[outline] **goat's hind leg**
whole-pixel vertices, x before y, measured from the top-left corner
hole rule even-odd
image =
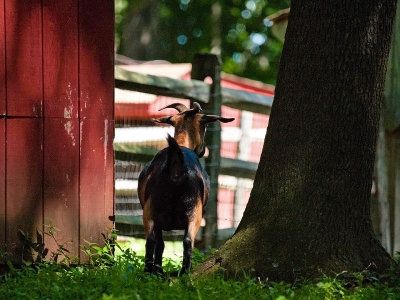
[[[154,264],[153,273],[163,275],[164,273],[163,269],[162,268],[162,258],[165,245],[163,239],[162,234],[162,230],[156,227],[154,230],[156,243],[155,249]]]
[[[145,267],[144,271],[149,273],[153,273],[154,265],[154,256],[155,252],[156,242],[154,231],[153,229],[148,235],[146,239],[146,243],[145,248],[146,251],[145,256]]]
[[[156,242],[155,234],[154,229],[154,222],[151,216],[150,207],[150,201],[147,201],[144,206],[143,211],[143,220],[144,228],[146,239],[146,243],[145,247],[146,251],[145,258],[145,267],[144,271],[149,273],[153,273],[154,265],[154,261]]]
[[[146,243],[145,265],[145,269],[144,271],[152,274],[156,274],[163,275],[164,273],[162,267],[162,257],[165,245],[162,236],[162,230],[153,226],[151,226],[150,232],[147,234]],[[150,221],[150,226],[152,223]]]
[[[182,276],[184,274],[189,272],[191,266],[191,262],[193,247],[193,242],[189,235],[187,230],[185,230],[185,235],[183,241],[183,258],[182,267],[179,272],[178,275],[178,276]]]
[[[194,210],[190,221],[189,222],[188,227],[185,231],[185,234],[183,242],[183,247],[184,249],[183,254],[183,258],[182,267],[178,275],[180,276],[184,274],[189,272],[191,267],[192,254],[196,235],[200,227],[201,222],[202,218],[202,202],[199,200]]]

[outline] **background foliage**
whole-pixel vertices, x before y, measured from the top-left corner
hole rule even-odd
[[[175,63],[190,62],[196,52],[211,52],[220,54],[223,62],[223,71],[229,73],[274,84],[278,67],[280,55],[283,44],[271,35],[269,28],[271,24],[265,17],[289,6],[289,0],[228,0],[222,1],[200,0],[149,0],[145,1],[133,0],[116,0],[116,52],[138,60],[165,60]]]

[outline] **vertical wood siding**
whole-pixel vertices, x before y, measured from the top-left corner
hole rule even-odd
[[[113,227],[108,218],[113,215],[113,195],[114,167],[112,142],[114,133],[113,104],[114,73],[113,69],[114,25],[114,1],[104,0],[93,6],[93,1],[63,0],[54,1],[50,0],[0,0],[0,120],[0,250],[7,250],[14,262],[21,262],[21,246],[16,235],[20,229],[36,237],[36,229],[42,232],[53,226],[59,229],[55,236],[58,242],[70,251],[70,255],[79,257],[83,263],[87,260],[79,249],[88,241],[102,244],[102,233],[106,233]],[[53,252],[58,245],[49,237],[45,235],[44,244]]]
[[[8,252],[18,259],[21,257],[21,245],[18,238],[18,229],[27,232],[33,236],[37,230],[43,231],[43,200],[42,196],[43,192],[42,186],[43,180],[43,161],[42,142],[43,124],[41,118],[9,118],[7,121],[6,136],[7,140],[6,149],[6,226],[6,248]]]
[[[6,0],[0,0],[0,251],[5,251],[5,232],[6,228],[5,219],[5,156],[5,125],[6,103],[6,88],[5,69],[6,65],[5,58],[5,27],[4,18],[5,20],[4,1]]]
[[[79,70],[80,104],[80,131],[81,137],[80,151],[81,155],[80,160],[80,234],[81,244],[88,240],[100,243],[102,239],[101,232],[98,228],[111,228],[111,223],[108,218],[113,210],[113,203],[107,199],[113,198],[113,152],[112,144],[114,132],[113,127],[113,102],[106,99],[113,99],[114,91],[114,73],[113,68],[114,54],[114,29],[113,25],[114,13],[114,2],[109,0],[98,1],[93,6],[93,1],[81,0],[79,4],[79,53],[80,57]],[[102,18],[110,22],[101,22]],[[99,162],[93,165],[93,161]]]
[[[44,149],[44,224],[60,229],[55,235],[57,242],[65,246],[72,256],[79,257],[79,134],[78,65],[79,61],[78,38],[78,2],[74,0],[55,1],[51,0],[43,0],[43,59],[44,81],[44,114],[45,118]],[[50,236],[45,236],[45,244],[50,247],[56,247],[54,240]]]
[[[5,252],[5,247],[6,237],[5,233],[6,229],[6,214],[5,209],[6,205],[5,190],[5,147],[5,118],[0,118],[0,250]]]
[[[5,12],[4,8],[5,0],[0,0],[0,118],[4,117],[6,113],[6,88],[5,69],[6,65],[5,58],[5,22],[4,24],[5,16]]]
[[[9,116],[38,117],[42,117],[42,100],[43,92],[42,87],[43,83],[42,68],[42,17],[41,0],[5,0],[6,44],[6,56],[7,112]]]

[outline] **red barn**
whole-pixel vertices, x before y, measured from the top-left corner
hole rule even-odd
[[[21,262],[21,244],[18,238],[18,231],[28,232],[35,239],[37,230],[42,234],[49,225],[60,229],[55,235],[58,242],[70,251],[70,255],[85,260],[80,249],[87,241],[102,243],[101,233],[106,233],[113,225],[107,218],[113,215],[113,155],[114,115],[113,104],[114,82],[114,1],[108,0],[94,1],[82,0],[32,0],[26,1],[9,0],[0,2],[0,115],[0,250],[6,251],[14,261]],[[54,251],[56,246],[50,237],[44,236],[45,245]]]

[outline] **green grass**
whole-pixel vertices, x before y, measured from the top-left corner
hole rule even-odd
[[[182,259],[183,251],[183,246],[182,241],[165,241],[165,248],[163,256],[164,258],[168,258],[173,260],[177,260],[177,261]],[[145,239],[137,238],[124,238],[118,241],[119,245],[124,249],[130,248],[132,250],[139,256],[144,256],[145,252]]]
[[[131,240],[122,247],[115,258],[107,255],[107,248],[92,247],[91,257],[93,264],[84,266],[68,266],[58,263],[45,263],[35,266],[27,266],[22,269],[14,269],[8,274],[0,277],[0,299],[136,299],[246,299],[343,299],[400,299],[400,280],[392,274],[388,277],[392,282],[391,286],[378,279],[371,280],[367,274],[356,274],[351,285],[336,278],[323,277],[318,283],[305,283],[294,285],[262,281],[248,277],[240,280],[226,280],[219,276],[208,278],[194,279],[187,275],[180,278],[168,276],[169,272],[178,270],[181,259],[175,259],[165,258],[164,263],[164,268],[167,273],[166,278],[145,274],[143,270],[144,265],[143,257],[132,250]],[[194,265],[198,264],[206,257],[198,251],[194,252]],[[135,247],[141,242],[134,241]],[[175,247],[168,244],[166,248]],[[143,250],[138,249],[138,253]]]

